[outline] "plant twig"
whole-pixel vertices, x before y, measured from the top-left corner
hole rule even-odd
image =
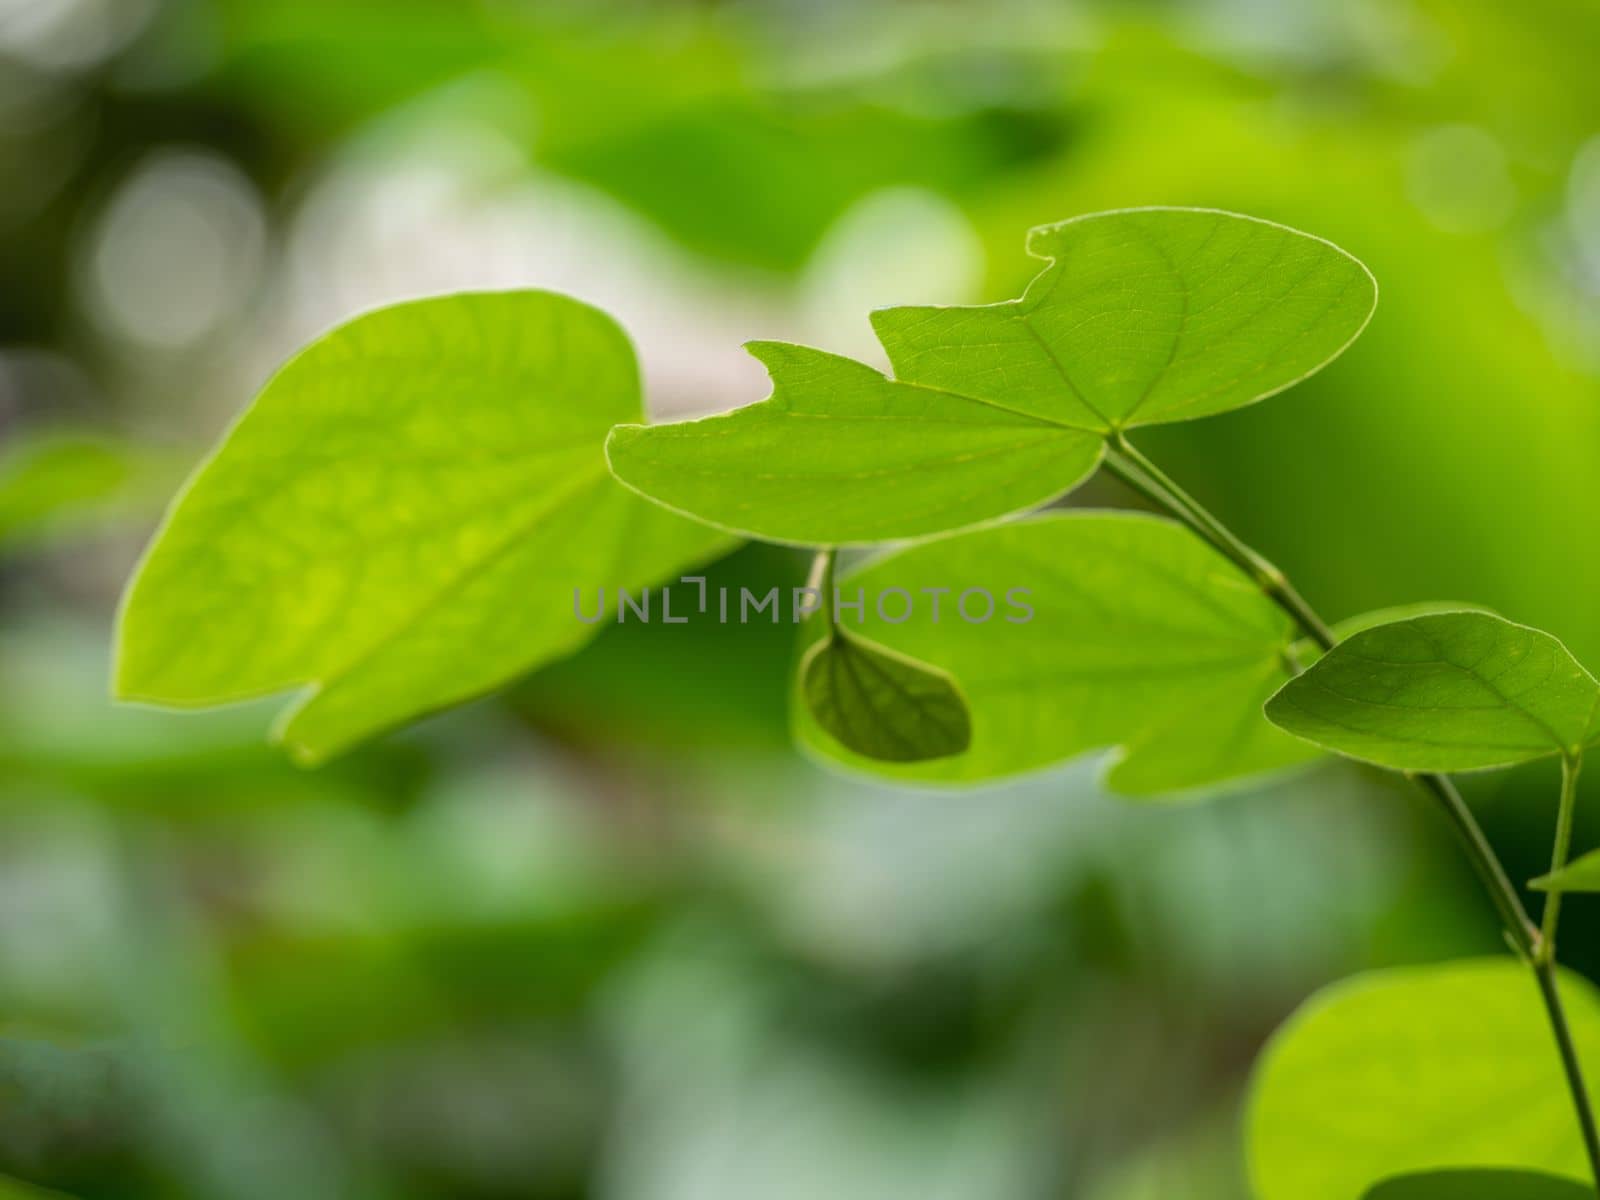
[[[1595,1117],[1584,1082],[1582,1070],[1558,990],[1556,965],[1552,959],[1535,962],[1534,971],[1555,1036],[1564,1071],[1571,1093],[1591,1170],[1596,1179],[1600,1179],[1600,1142]]]
[[[831,547],[825,547],[818,550],[814,558],[807,583],[807,588],[819,592],[827,639],[833,639],[838,632],[834,600],[834,579],[837,551]]]
[[[1512,947],[1532,967],[1557,1045],[1595,1184],[1600,1191],[1600,1137],[1557,984],[1553,945],[1560,906],[1559,892],[1552,892],[1545,905],[1543,930],[1534,926],[1518,893],[1484,833],[1448,775],[1401,773],[1436,798],[1455,830],[1499,914]],[[1130,443],[1120,429],[1110,435],[1105,465],[1114,476],[1192,529],[1238,567],[1324,651],[1333,648],[1337,637],[1276,566],[1249,546]],[[1572,799],[1575,793],[1576,763],[1563,757],[1562,811],[1558,823],[1555,870],[1564,865],[1570,840]]]
[[[1245,543],[1134,446],[1119,431],[1113,435],[1112,448],[1107,455],[1107,466],[1113,473],[1163,506],[1173,511],[1249,575],[1267,596],[1287,612],[1308,636],[1324,650],[1331,649],[1337,640],[1332,631],[1296,590],[1281,570]],[[1125,463],[1131,464],[1164,495],[1156,496],[1128,478],[1122,470]]]
[[[1578,756],[1563,754],[1562,759],[1562,780],[1555,838],[1552,855],[1551,874],[1556,874],[1566,867],[1570,850],[1576,795],[1576,784],[1582,761]],[[1552,887],[1546,894],[1541,924],[1540,957],[1553,963],[1563,894],[1559,888]]]

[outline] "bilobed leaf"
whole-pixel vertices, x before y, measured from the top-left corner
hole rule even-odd
[[[1267,717],[1279,727],[1324,748],[1389,768],[1425,771],[1458,771],[1509,765],[1560,753],[1577,754],[1600,733],[1600,686],[1555,637],[1480,611],[1426,615],[1369,628],[1340,643],[1299,677],[1286,683],[1266,705]]]
[[[771,398],[733,413],[675,425],[617,429],[607,448],[616,477],[662,503],[723,527],[775,540],[821,545],[873,542],[951,530],[1023,510],[1071,489],[1096,467],[1105,437],[1121,429],[1205,416],[1248,404],[1288,387],[1336,357],[1362,330],[1376,303],[1376,286],[1362,264],[1329,243],[1269,222],[1208,210],[1165,208],[1095,214],[1032,231],[1028,250],[1051,263],[1017,300],[987,306],[893,308],[874,313],[873,324],[895,370],[893,381],[856,362],[797,346],[761,342],[751,347],[774,377]]]
[[[1529,885],[1532,889],[1549,892],[1574,892],[1585,893],[1600,892],[1600,849],[1588,853],[1570,863],[1564,869],[1534,879]]]
[[[1573,1180],[1545,1174],[1512,1170],[1464,1169],[1411,1174],[1380,1183],[1364,1195],[1363,1200],[1592,1200],[1593,1190]]]
[[[315,342],[279,372],[180,495],[129,587],[120,620],[114,689],[120,698],[183,706],[211,705],[312,684],[278,731],[297,758],[313,763],[380,729],[477,694],[587,641],[599,627],[576,619],[574,594],[652,584],[726,549],[729,539],[640,500],[607,476],[601,442],[612,423],[642,416],[637,368],[625,335],[606,315],[567,297],[539,292],[458,295],[403,304],[361,316]]]
[[[1270,222],[1213,210],[1152,207],[1089,215],[1031,231],[1028,252],[1051,263],[1016,301],[981,307],[901,307],[876,312],[872,321],[900,380],[955,391],[1069,424],[1105,431],[1194,419],[1254,403],[1305,378],[1339,355],[1364,328],[1376,305],[1376,283],[1361,262],[1327,241]]]
[[[1318,752],[1273,729],[1259,713],[1263,700],[1285,677],[1290,623],[1247,579],[1189,531],[1167,520],[1140,515],[1081,512],[1052,513],[926,542],[879,558],[837,582],[844,602],[863,599],[862,624],[846,612],[849,628],[898,653],[948,672],[959,683],[971,714],[971,747],[963,754],[919,764],[881,763],[847,750],[820,729],[803,704],[794,706],[797,735],[812,751],[859,770],[914,780],[964,782],[1000,778],[1048,766],[1092,750],[1120,748],[1107,777],[1111,788],[1135,796],[1190,791],[1311,761]],[[905,599],[897,596],[885,607],[894,621],[878,615],[877,599],[899,588],[915,601],[907,620]]]
[[[892,762],[919,762],[963,753],[970,743],[971,733],[968,710],[959,688],[947,673],[840,631],[812,646],[801,665],[801,689],[807,707],[819,726],[849,750],[869,758]]]
[[[1247,1136],[1251,1173],[1258,1200],[1352,1200],[1383,1181],[1409,1173],[1473,1167],[1516,1169],[1584,1179],[1585,1156],[1556,1047],[1535,986],[1525,967],[1508,957],[1370,973],[1335,985],[1313,996],[1275,1036],[1256,1065]],[[1583,978],[1563,971],[1559,980],[1577,1050],[1591,1073],[1600,1062],[1600,994]]]
[[[622,482],[665,505],[728,529],[798,544],[855,544],[924,535],[1030,509],[1073,487],[1097,468],[1103,449],[1102,436],[950,393],[898,383],[855,361],[801,346],[767,342],[748,347],[773,375],[774,393],[764,402],[702,420],[657,426],[619,426],[606,445],[612,470]]]

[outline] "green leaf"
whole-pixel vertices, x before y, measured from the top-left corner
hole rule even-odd
[[[879,558],[838,581],[842,602],[864,601],[862,621],[841,607],[841,620],[892,651],[948,672],[960,685],[971,712],[971,747],[965,754],[920,764],[884,764],[850,752],[821,730],[802,703],[794,706],[797,735],[807,749],[857,769],[906,779],[963,782],[992,779],[1043,768],[1092,750],[1119,747],[1108,774],[1109,786],[1130,795],[1184,792],[1305,763],[1318,756],[1314,750],[1274,730],[1259,713],[1264,698],[1286,677],[1284,659],[1291,632],[1288,620],[1228,563],[1182,526],[1145,515],[1075,511],[1054,513],[929,541]],[[995,601],[990,619],[977,621],[987,604],[973,589],[985,589]]]
[[[1209,210],[1139,209],[1092,215],[1032,231],[1028,250],[1051,263],[1017,300],[980,307],[904,307],[875,312],[873,324],[895,370],[894,381],[856,362],[797,346],[759,342],[750,348],[768,367],[775,385],[770,399],[732,413],[674,425],[617,429],[607,448],[617,478],[668,506],[733,531],[806,544],[851,544],[927,535],[1022,511],[1071,489],[1096,467],[1107,434],[1141,425],[1192,419],[1249,404],[1289,386],[1331,361],[1360,333],[1375,306],[1376,285],[1362,264],[1325,241],[1264,221]]]
[[[1407,1173],[1466,1167],[1516,1168],[1584,1178],[1585,1156],[1557,1051],[1534,983],[1523,965],[1504,957],[1378,972],[1341,982],[1315,995],[1275,1036],[1257,1064],[1246,1141],[1258,1200],[1351,1200],[1376,1183]],[[1592,1071],[1600,1062],[1600,995],[1585,979],[1564,971],[1559,981],[1576,1045]]]
[[[1266,221],[1214,210],[1149,207],[1095,214],[1036,229],[1029,234],[1028,252],[1051,263],[1016,301],[981,307],[901,307],[876,312],[872,320],[900,380],[964,393],[1067,424],[1105,431],[1195,419],[1254,403],[1305,379],[1339,355],[1362,331],[1376,306],[1376,281],[1359,261],[1327,241]]]
[[[1506,1170],[1450,1170],[1404,1176],[1381,1183],[1367,1192],[1363,1200],[1593,1200],[1593,1190],[1574,1181],[1544,1174]]]
[[[577,620],[575,598],[648,585],[724,551],[727,539],[642,502],[607,476],[600,445],[610,424],[642,415],[636,363],[625,335],[606,315],[564,296],[531,292],[459,295],[404,304],[362,316],[313,343],[279,372],[180,495],[129,586],[120,621],[114,689],[120,698],[181,706],[211,705],[312,685],[281,721],[277,734],[302,762],[316,762],[383,728],[475,695],[585,643],[600,627]]]
[[[1576,754],[1600,733],[1600,686],[1555,637],[1480,611],[1426,615],[1370,628],[1337,645],[1302,675],[1284,685],[1265,707],[1268,718],[1282,729],[1332,751],[1390,768],[1423,771],[1458,771],[1509,765],[1559,753]]]
[[[1535,890],[1551,892],[1600,892],[1600,849],[1584,855],[1570,863],[1564,869],[1536,878],[1528,885]]]
[[[29,547],[62,536],[93,529],[109,521],[141,519],[159,510],[159,504],[181,476],[167,454],[93,434],[58,430],[15,437],[0,455],[0,551]]]
[[[1101,436],[964,397],[896,382],[855,361],[800,346],[767,342],[748,347],[771,372],[775,388],[769,400],[718,416],[664,426],[619,426],[607,442],[607,455],[617,479],[663,504],[721,527],[777,541],[821,545],[858,544],[924,535],[1030,509],[1069,490],[1095,470],[1104,448]]]
[[[840,631],[811,647],[800,668],[801,686],[806,705],[819,726],[849,750],[875,760],[907,763],[941,758],[965,752],[971,741],[970,719],[964,697],[949,674]]]

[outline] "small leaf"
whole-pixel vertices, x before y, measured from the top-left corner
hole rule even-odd
[[[1549,892],[1578,893],[1600,892],[1600,849],[1588,853],[1570,863],[1563,869],[1532,880],[1529,885],[1532,889]]]
[[[577,301],[547,292],[457,295],[403,304],[361,316],[312,344],[277,374],[180,495],[129,586],[120,620],[114,690],[120,698],[183,706],[210,705],[314,685],[283,719],[278,734],[302,762],[316,762],[381,729],[482,692],[587,642],[600,627],[577,619],[573,594],[643,587],[723,552],[729,540],[640,500],[606,475],[601,442],[612,423],[641,417],[637,368],[625,335],[606,315]]]
[[[1285,676],[1290,623],[1248,580],[1189,531],[1169,521],[1140,514],[1057,512],[926,542],[879,558],[837,582],[844,601],[863,600],[862,630],[879,645],[945,671],[959,681],[971,712],[972,746],[965,754],[919,764],[885,764],[851,753],[822,731],[803,705],[795,706],[796,736],[816,752],[863,771],[907,779],[968,782],[1009,776],[1061,762],[1088,751],[1120,747],[1107,776],[1110,787],[1130,795],[1158,795],[1198,789],[1309,762],[1318,752],[1270,727],[1259,707]],[[898,590],[887,607],[893,622],[877,613],[878,599]]]
[[[850,360],[792,344],[756,343],[750,349],[770,369],[775,389],[766,401],[723,415],[673,425],[618,428],[607,446],[616,477],[658,502],[724,528],[779,541],[835,546],[907,538],[962,527],[1026,510],[1072,489],[1096,468],[1107,435],[1119,429],[1210,415],[1259,400],[1322,368],[1360,334],[1376,303],[1375,283],[1361,263],[1325,241],[1271,223],[1211,210],[1143,209],[1096,214],[1033,230],[1028,250],[1051,263],[1016,301],[977,307],[904,307],[875,312],[872,321],[897,375],[893,380]]]
[[[1400,1174],[1470,1167],[1516,1168],[1578,1178],[1586,1177],[1582,1138],[1570,1105],[1559,1056],[1534,984],[1525,967],[1508,957],[1368,973],[1327,988],[1308,1001],[1275,1036],[1257,1063],[1246,1136],[1252,1176],[1258,1200],[1349,1200]],[[1576,1045],[1591,1072],[1600,1062],[1600,994],[1583,978],[1563,971],[1559,981]]]
[[[1546,1174],[1510,1170],[1469,1169],[1432,1172],[1402,1176],[1379,1184],[1366,1193],[1362,1200],[1593,1200],[1594,1190],[1575,1181]]]
[[[1285,684],[1265,707],[1268,718],[1279,727],[1324,748],[1385,767],[1421,771],[1458,771],[1509,765],[1560,753],[1576,754],[1600,733],[1600,687],[1557,639],[1482,611],[1431,614],[1369,628],[1336,646],[1299,677]]]
[[[806,704],[820,726],[851,751],[875,760],[908,763],[962,754],[970,744],[971,733],[968,708],[957,685],[947,673],[841,632],[811,647],[801,667],[802,690]]]

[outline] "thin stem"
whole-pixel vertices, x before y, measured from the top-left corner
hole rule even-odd
[[[831,640],[837,633],[837,622],[834,602],[835,598],[834,578],[836,558],[836,549],[826,546],[816,553],[806,587],[819,592],[827,638]]]
[[[1592,1174],[1596,1180],[1600,1180],[1600,1136],[1585,1085],[1581,1066],[1566,1018],[1558,990],[1556,968],[1554,960],[1543,960],[1536,963],[1534,968],[1541,994],[1554,1032],[1564,1071],[1575,1108]]]
[[[1552,875],[1565,869],[1570,851],[1578,774],[1581,768],[1581,757],[1563,754],[1562,759],[1562,781],[1551,869]],[[1541,936],[1539,948],[1541,960],[1553,962],[1555,958],[1556,940],[1563,893],[1559,888],[1551,888],[1547,893],[1542,915]]]
[[[1405,777],[1437,799],[1443,812],[1459,836],[1472,863],[1501,918],[1508,939],[1519,956],[1531,963],[1537,956],[1540,936],[1494,850],[1451,779],[1446,775],[1405,773]]]
[[[1559,914],[1559,893],[1552,892],[1544,912],[1545,930],[1536,928],[1486,836],[1447,775],[1407,773],[1403,775],[1435,797],[1458,834],[1468,856],[1497,909],[1512,947],[1533,968],[1559,1051],[1596,1187],[1600,1190],[1600,1137],[1556,982],[1553,939]],[[1276,566],[1254,550],[1133,446],[1120,430],[1111,435],[1105,463],[1112,474],[1195,531],[1246,574],[1323,650],[1334,647],[1337,637]],[[1557,856],[1563,866],[1568,849],[1577,764],[1563,760],[1562,824],[1557,833]]]
[[[1165,500],[1146,494],[1167,508],[1174,504],[1183,511],[1177,514],[1250,576],[1272,600],[1285,610],[1323,650],[1331,649],[1337,640],[1331,630],[1296,590],[1281,570],[1245,543],[1128,441],[1122,431],[1113,434],[1113,446],[1107,457],[1108,468],[1138,490],[1144,490],[1135,480],[1122,473],[1120,459],[1125,460],[1166,496]]]

